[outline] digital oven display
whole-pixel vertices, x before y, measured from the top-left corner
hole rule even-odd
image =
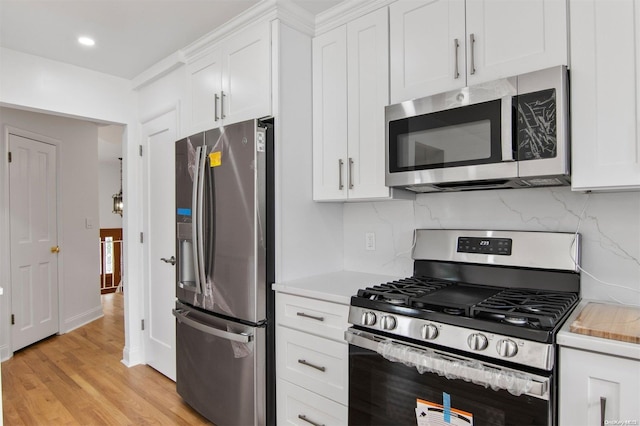
[[[492,255],[503,255],[510,256],[512,251],[512,239],[508,238],[488,238],[466,237],[459,237],[458,239],[457,252],[462,253],[474,253]]]

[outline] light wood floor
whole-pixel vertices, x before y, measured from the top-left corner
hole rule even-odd
[[[175,390],[175,383],[150,367],[143,365],[128,368],[120,362],[124,345],[123,320],[123,296],[117,292],[102,296],[104,317],[69,333],[52,337],[15,353],[11,359],[2,363],[2,388],[4,425],[141,425],[150,424],[173,425],[186,425],[211,424],[184,403]]]

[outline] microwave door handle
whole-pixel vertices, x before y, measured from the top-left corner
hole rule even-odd
[[[512,124],[513,120],[512,114],[513,114],[512,106],[513,98],[510,94],[502,98],[501,103],[501,140],[502,160],[503,162],[514,161],[515,142],[517,141],[517,127],[513,128]]]
[[[200,177],[200,167],[202,152],[202,146],[197,146],[195,154],[195,164],[194,177],[192,191],[192,210],[193,214],[192,219],[192,238],[195,254],[193,257],[193,264],[195,272],[195,292],[200,295],[201,291],[201,287],[199,269],[200,271],[199,260],[199,239],[200,235],[198,229],[199,206],[198,203],[199,198],[198,195],[201,191],[199,189]]]

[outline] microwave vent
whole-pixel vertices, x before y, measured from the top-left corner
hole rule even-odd
[[[549,178],[534,178],[521,181],[530,186],[534,187],[557,186],[565,185],[566,183],[562,180],[558,178],[553,177]]]

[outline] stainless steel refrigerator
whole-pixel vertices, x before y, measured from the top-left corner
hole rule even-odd
[[[256,425],[275,424],[274,298],[271,286],[273,279],[273,120],[250,120],[196,134],[175,143],[176,172],[177,300],[174,312],[176,322],[177,391],[187,403],[216,425]]]

